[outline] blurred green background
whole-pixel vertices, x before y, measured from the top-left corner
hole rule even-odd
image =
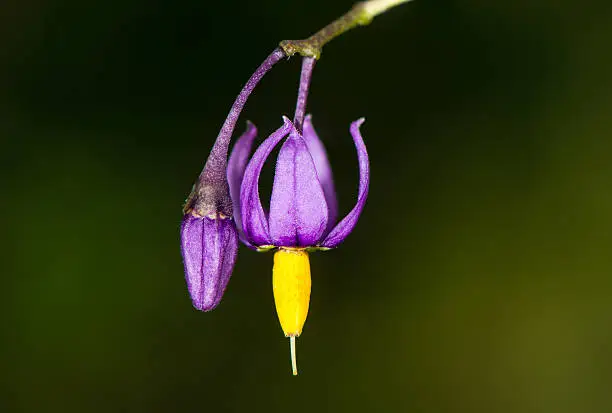
[[[342,211],[351,209],[357,192],[357,160],[347,126],[362,115],[368,118],[362,129],[370,154],[372,176],[369,200],[356,230],[338,250],[312,255],[313,288],[310,315],[298,344],[299,377],[290,376],[289,348],[275,316],[271,287],[272,255],[242,250],[222,305],[209,314],[193,310],[184,283],[178,236],[182,204],[237,93],[253,71],[282,38],[304,38],[350,8],[351,1],[148,1],[6,0],[0,13],[1,270],[0,412],[362,411],[367,412],[611,412],[612,400],[612,3],[553,1],[418,0],[390,12],[328,44],[315,70],[309,103],[315,126],[329,149]],[[299,76],[299,58],[280,64],[265,78],[248,104],[237,129],[251,118],[264,136],[280,125],[282,114],[292,115]]]

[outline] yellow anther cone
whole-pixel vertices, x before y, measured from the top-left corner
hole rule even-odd
[[[308,253],[300,249],[285,249],[281,248],[274,254],[273,281],[273,290],[276,308],[280,323],[285,335],[291,338],[293,375],[297,374],[295,358],[295,337],[300,335],[308,313],[311,285],[310,269]]]

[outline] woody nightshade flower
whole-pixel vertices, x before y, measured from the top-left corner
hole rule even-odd
[[[186,203],[181,231],[181,244],[188,287],[195,307],[206,312],[218,304],[229,280],[235,262],[238,238],[250,248],[262,251],[274,249],[273,288],[275,303],[281,327],[290,340],[293,375],[297,374],[295,340],[301,333],[308,311],[311,286],[309,252],[315,250],[327,250],[337,246],[353,231],[366,202],[369,186],[369,164],[367,151],[360,132],[363,118],[351,123],[350,130],[357,152],[359,171],[359,184],[356,204],[344,218],[337,222],[338,209],[331,168],[323,144],[314,130],[310,116],[304,116],[312,70],[324,44],[355,26],[367,24],[376,16],[393,7],[411,0],[368,0],[357,3],[345,14],[305,40],[284,40],[256,71],[238,96],[221,130],[204,168]],[[227,157],[229,142],[238,117],[248,97],[263,76],[280,58],[300,54],[303,58],[302,71],[294,120],[283,117],[283,125],[260,144],[253,156],[249,158],[257,131],[254,125],[249,123],[245,132],[236,142],[228,163]],[[264,163],[281,141],[268,213],[264,211],[259,194],[259,179]]]
[[[255,126],[249,124],[247,130],[235,144],[228,164],[228,179],[234,207],[234,215],[241,218],[237,221],[241,240],[249,247],[262,251],[275,249],[273,273],[273,290],[277,312],[282,329],[290,341],[293,374],[297,374],[295,340],[301,333],[308,313],[311,284],[309,258],[309,250],[326,250],[338,246],[353,230],[366,201],[369,185],[369,169],[368,154],[359,129],[364,119],[353,122],[350,129],[357,151],[359,168],[359,191],[356,205],[340,222],[336,222],[337,212],[337,203],[330,164],[323,144],[316,134],[310,116],[304,117],[304,110],[315,59],[306,57],[303,62],[294,122],[283,116],[283,125],[262,142],[249,161],[249,156],[256,132]],[[268,214],[264,211],[259,192],[259,179],[264,164],[277,145],[283,142],[278,155]]]
[[[304,133],[300,133],[289,119],[284,116],[284,124],[261,144],[245,167],[247,160],[244,154],[249,153],[254,137],[247,133],[235,144],[229,164],[229,170],[240,172],[231,174],[230,187],[233,195],[235,216],[241,215],[240,231],[243,242],[250,247],[261,251],[275,249],[273,276],[274,293],[278,316],[285,335],[291,338],[293,370],[296,375],[295,358],[295,337],[300,335],[307,315],[310,292],[310,274],[308,251],[330,249],[338,246],[353,230],[366,202],[369,186],[369,164],[367,151],[359,129],[364,119],[357,120],[351,124],[350,130],[357,151],[359,168],[359,187],[356,205],[342,220],[336,223],[336,195],[333,191],[332,173],[322,143],[314,131],[310,116],[304,120]],[[277,145],[284,140],[276,164],[276,169],[268,215],[264,212],[259,193],[259,179],[264,163]]]

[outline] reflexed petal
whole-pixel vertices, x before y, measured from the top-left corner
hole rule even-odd
[[[314,246],[319,242],[326,229],[328,211],[323,190],[319,181],[313,160],[304,140],[294,128],[289,137],[283,145],[278,156],[270,205],[269,226],[272,243],[277,246]]]
[[[243,135],[238,139],[233,148],[228,163],[227,176],[233,207],[233,215],[241,241],[245,242],[242,226],[240,195],[241,184],[252,147],[253,142],[257,134],[257,129],[253,123],[247,121],[247,128]]]
[[[359,191],[357,203],[353,209],[349,212],[345,218],[340,221],[336,227],[329,233],[321,244],[321,246],[329,248],[335,247],[343,241],[354,228],[365,204],[367,198],[369,186],[369,161],[367,151],[359,129],[365,119],[361,118],[351,124],[350,131],[354,141],[357,150],[359,166]]]
[[[303,131],[303,137],[310,153],[313,159],[319,181],[323,190],[328,209],[328,218],[327,228],[328,232],[336,222],[337,218],[338,204],[333,179],[332,171],[323,142],[318,137],[313,127],[311,119],[311,115],[307,115],[304,122]]]
[[[274,148],[288,133],[294,127],[288,118],[283,117],[284,125],[272,134],[258,147],[246,168],[241,186],[240,198],[242,221],[244,234],[246,238],[252,245],[259,246],[270,244],[270,238],[268,224],[260,199],[259,192],[259,176],[266,160]]]
[[[238,244],[236,226],[231,218],[223,218],[198,217],[191,214],[186,214],[183,219],[181,230],[181,245],[187,285],[194,307],[203,311],[210,311],[218,305],[229,281],[236,259]]]

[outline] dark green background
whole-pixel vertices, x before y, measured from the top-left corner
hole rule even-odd
[[[327,146],[336,177],[342,212],[351,209],[357,192],[357,161],[348,129],[350,121],[366,116],[363,132],[370,155],[372,177],[369,200],[356,230],[339,249],[311,256],[313,284],[310,316],[298,344],[299,377],[290,376],[289,349],[275,316],[271,287],[272,256],[241,248],[234,275],[220,307],[208,314],[192,309],[183,278],[178,235],[182,204],[237,93],[255,68],[282,38],[303,38],[349,9],[351,1],[97,1],[7,0],[0,10],[0,254],[0,410],[4,412],[208,412],[212,411],[317,412],[612,412],[612,9],[612,3],[556,1],[417,0],[392,11],[328,44],[315,70],[309,104],[317,130]],[[299,58],[279,64],[264,80],[248,104],[241,120],[252,119],[265,136],[281,124],[281,114],[292,115],[299,73]]]

